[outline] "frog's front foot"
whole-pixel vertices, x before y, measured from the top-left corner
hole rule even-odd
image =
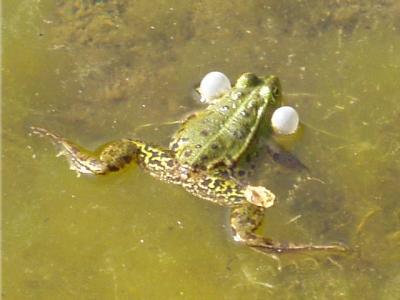
[[[257,250],[268,253],[273,253],[296,252],[313,250],[322,251],[328,251],[343,252],[348,251],[348,248],[343,245],[338,244],[326,245],[301,244],[287,243],[280,243],[256,234],[255,232],[261,223],[264,215],[265,208],[247,203],[243,205],[232,209],[231,216],[231,226],[233,233],[233,237],[235,241],[242,243]]]
[[[260,207],[266,208],[270,207],[274,204],[275,198],[275,194],[274,194],[263,186],[251,186],[249,185],[245,187],[245,192],[244,192],[246,200],[250,203]]]

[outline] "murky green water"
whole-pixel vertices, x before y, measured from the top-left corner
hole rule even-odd
[[[398,299],[400,295],[400,209],[398,204],[400,167],[400,87],[400,7],[396,1],[322,1],[240,1],[71,1],[3,0],[3,153],[3,298],[9,299]],[[304,134],[292,150],[311,170],[309,177],[266,163],[265,168],[252,182],[270,187],[278,195],[278,202],[266,215],[265,234],[280,240],[323,243],[342,241],[351,247],[352,252],[343,256],[311,253],[276,256],[263,255],[233,242],[227,229],[228,210],[196,199],[177,187],[156,181],[136,168],[105,178],[77,178],[64,161],[55,157],[55,151],[47,141],[28,136],[29,125],[43,126],[92,148],[108,140],[134,134],[144,140],[166,145],[175,127],[163,125],[137,129],[141,124],[157,124],[182,119],[188,112],[202,108],[192,100],[192,89],[205,73],[212,70],[224,71],[232,80],[244,71],[278,75],[282,81],[286,102],[297,107],[304,125]]]

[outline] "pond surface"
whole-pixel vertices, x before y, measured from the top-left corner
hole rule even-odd
[[[3,86],[2,129],[3,299],[400,299],[400,208],[399,204],[400,150],[400,6],[397,1],[322,1],[224,1],[75,1],[5,0],[3,4]],[[314,253],[267,255],[253,251],[232,241],[228,227],[229,210],[195,198],[180,188],[157,181],[134,167],[120,173],[100,178],[78,177],[69,170],[65,161],[55,157],[56,151],[48,141],[29,136],[29,125],[42,126],[93,149],[106,141],[128,136],[134,136],[166,146],[176,126],[170,124],[202,106],[193,99],[193,90],[204,74],[214,70],[225,72],[233,82],[242,72],[251,71],[261,75],[274,74],[280,77],[286,103],[298,109],[303,125],[301,135],[290,149],[311,171],[306,175],[275,166],[267,157],[251,183],[268,186],[279,200],[265,215],[263,234],[278,240],[321,243],[342,242],[352,248],[349,254]]]

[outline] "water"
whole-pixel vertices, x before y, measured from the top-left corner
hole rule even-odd
[[[400,6],[394,1],[325,1],[323,6],[319,1],[205,1],[201,2],[177,1],[57,1],[3,1],[3,293],[4,299],[360,299],[398,299],[400,295],[400,214],[398,199],[400,112],[398,79],[400,75]],[[190,112],[202,107],[192,99],[192,91],[203,75],[212,70],[223,71],[233,80],[245,71],[278,75],[281,79],[286,102],[296,107],[303,123],[302,135],[291,149],[312,171],[307,176],[266,163],[252,183],[268,186],[278,195],[278,203],[267,212],[263,233],[279,240],[322,243],[341,241],[353,250],[346,255],[308,253],[274,256],[258,253],[232,242],[228,229],[228,210],[194,198],[179,188],[156,181],[134,167],[119,174],[101,178],[77,178],[64,161],[55,157],[55,151],[48,141],[28,136],[30,125],[43,126],[92,148],[108,140],[134,135],[148,141],[166,145],[175,127],[164,123],[181,119]],[[160,125],[140,128],[148,123]]]

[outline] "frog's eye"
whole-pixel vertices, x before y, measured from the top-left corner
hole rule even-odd
[[[260,82],[260,80],[255,74],[251,73],[243,73],[238,79],[236,83],[236,87],[239,88],[245,88],[258,85]]]
[[[281,95],[281,87],[280,82],[278,77],[271,75],[273,76],[269,76],[264,79],[264,85],[269,87],[270,88],[270,92],[274,99],[279,99]]]
[[[278,86],[274,86],[272,89],[272,94],[274,97],[275,98],[281,97],[280,96],[280,90]]]

